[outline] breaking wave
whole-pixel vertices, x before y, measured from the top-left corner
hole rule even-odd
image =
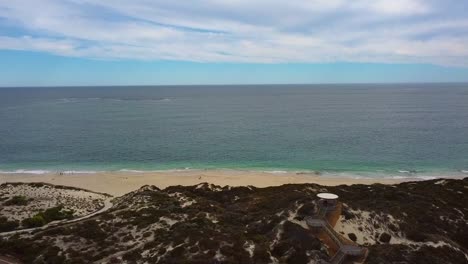
[[[0,170],[0,174],[32,174],[36,175],[53,174],[92,174],[99,173],[99,171],[79,170],[66,170],[62,171],[58,170],[57,171],[47,170],[21,169],[17,169],[19,170],[10,171],[6,171]]]
[[[95,97],[83,98],[75,97],[71,97],[69,98],[64,98],[58,99],[59,102],[64,103],[77,103],[81,102],[98,101],[103,101],[124,102],[130,102],[134,101],[141,102],[169,102],[173,100],[169,98],[116,98],[108,97],[110,98],[104,97]]]

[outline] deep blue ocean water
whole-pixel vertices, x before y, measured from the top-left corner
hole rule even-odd
[[[27,171],[97,171],[181,169],[185,168],[204,169],[226,168],[235,169],[302,171],[312,170],[330,173],[373,176],[418,174],[468,174],[468,84],[412,84],[354,85],[273,85],[251,86],[199,86],[103,87],[0,88],[0,172]]]

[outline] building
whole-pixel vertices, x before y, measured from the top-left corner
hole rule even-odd
[[[338,195],[330,193],[319,193],[318,195],[317,193],[318,203],[319,207],[323,208],[326,211],[334,210],[337,205],[338,201]]]

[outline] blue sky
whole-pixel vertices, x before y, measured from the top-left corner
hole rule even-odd
[[[460,0],[258,0],[194,0],[190,1],[124,0],[26,0],[0,1],[0,86],[94,85],[209,84],[272,83],[414,82],[468,82],[468,1]]]

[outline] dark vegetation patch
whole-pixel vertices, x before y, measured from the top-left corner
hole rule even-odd
[[[370,253],[365,263],[371,264],[394,263],[428,264],[440,264],[444,263],[465,264],[467,261],[463,253],[445,246],[435,248],[433,247],[423,246],[419,248],[403,245],[393,245],[382,244],[369,247]]]
[[[73,217],[73,213],[75,213],[71,210],[65,210],[64,211],[63,206],[59,206],[55,207],[49,208],[44,211],[40,212],[32,217],[24,219],[22,222],[22,225],[27,228],[38,227],[42,226],[50,222],[60,220],[68,219],[72,219]]]
[[[357,240],[357,236],[353,233],[349,233],[348,236],[348,237],[350,240],[355,242]]]
[[[11,221],[6,218],[7,217],[1,217],[0,215],[0,232],[5,232],[14,230],[19,226],[19,222],[17,221]]]
[[[391,239],[391,235],[390,235],[387,233],[382,233],[379,238],[379,241],[383,243],[389,243]]]
[[[2,204],[5,206],[24,206],[28,204],[30,200],[27,197],[23,196],[13,196],[13,197],[9,199],[5,202]]]

